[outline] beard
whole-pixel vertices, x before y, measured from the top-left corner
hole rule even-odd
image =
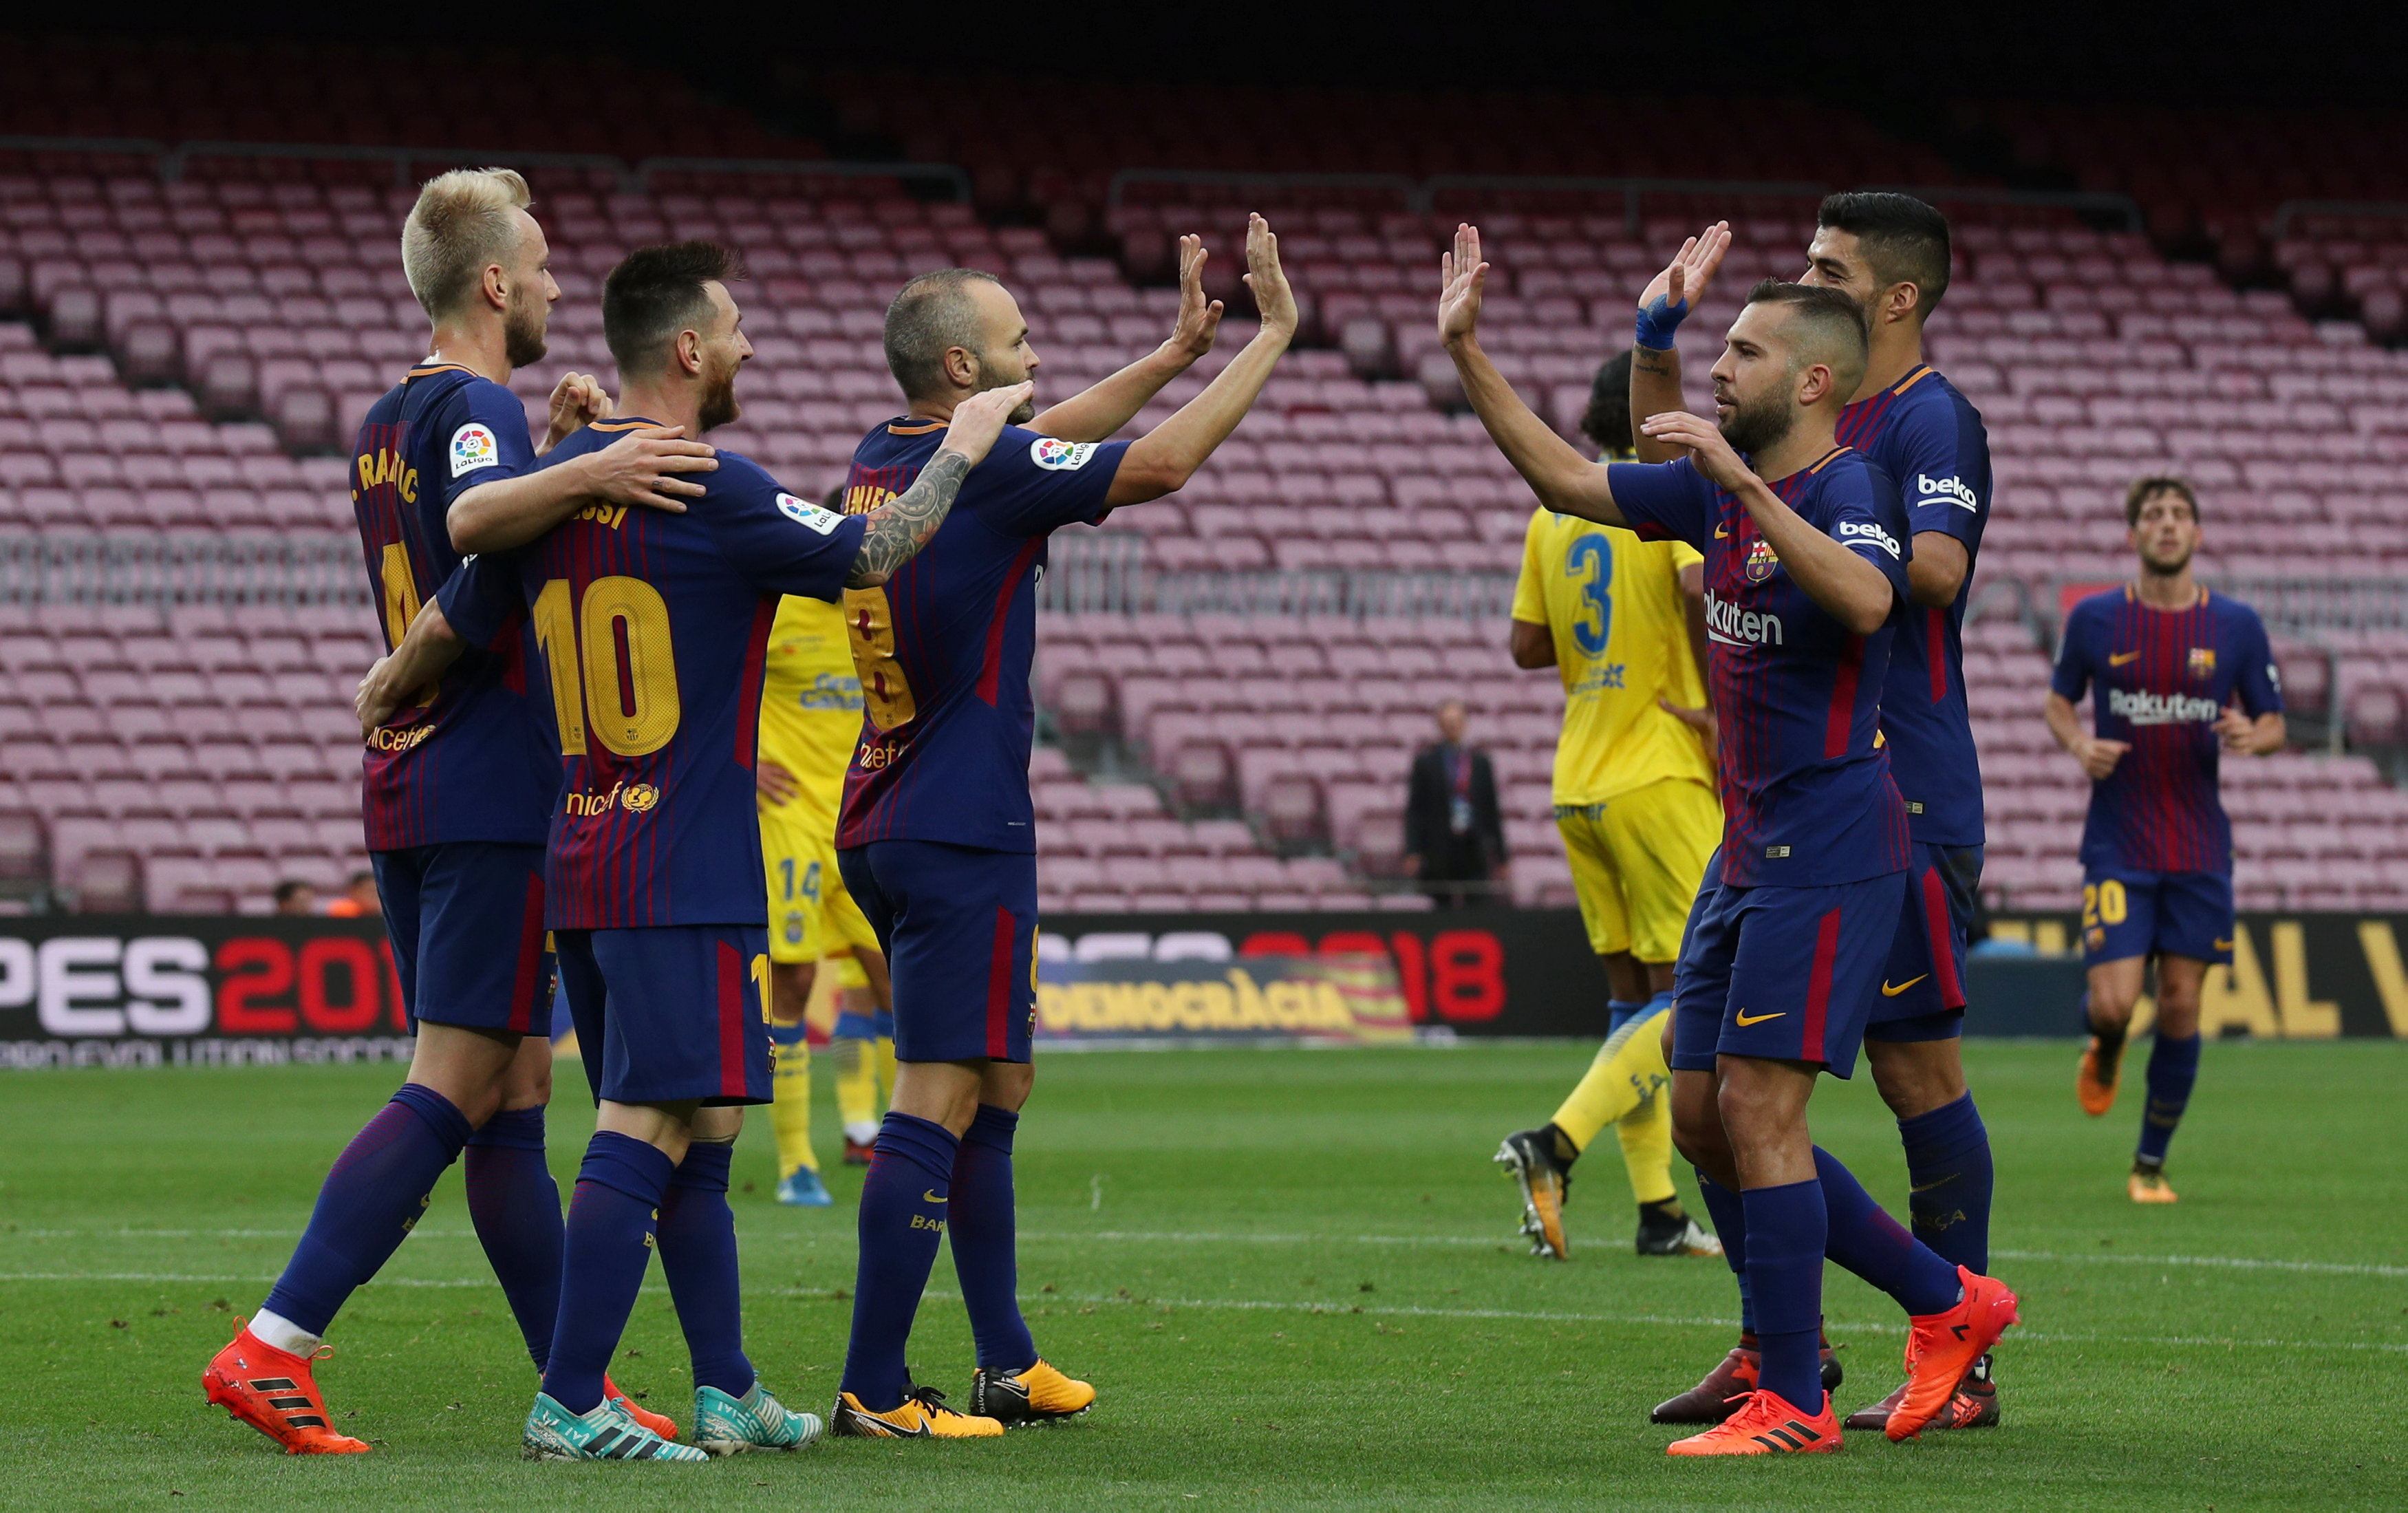
[[[2178,575],[2192,563],[2196,548],[2183,551],[2171,560],[2164,560],[2144,551],[2140,554],[2143,570],[2153,576],[2172,577]]]
[[[1008,424],[1018,425],[1025,425],[1033,419],[1037,411],[1032,398],[1019,405],[1007,418]]]
[[[1744,454],[1755,454],[1778,444],[1787,436],[1795,421],[1795,411],[1776,396],[1752,403],[1737,402],[1730,417],[1720,425],[1723,436],[1734,450]]]
[[[713,380],[700,396],[697,420],[700,430],[707,432],[733,423],[740,414],[740,407],[735,396],[735,374],[732,370]]]
[[[505,360],[514,368],[530,367],[543,358],[547,353],[546,329],[548,322],[548,307],[544,302],[514,299],[506,312],[503,331],[505,341]]]

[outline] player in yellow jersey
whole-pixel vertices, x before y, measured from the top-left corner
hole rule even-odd
[[[1684,1212],[1671,1179],[1670,1075],[1660,1036],[1686,916],[1723,828],[1711,752],[1713,727],[1703,674],[1702,557],[1684,542],[1642,542],[1633,532],[1541,509],[1531,518],[1512,608],[1512,654],[1520,668],[1558,668],[1567,699],[1554,771],[1553,800],[1591,945],[1602,960],[1611,994],[1609,1041],[1547,1126],[1508,1135],[1495,1158],[1518,1181],[1534,1256],[1569,1256],[1561,1212],[1572,1164],[1607,1123],[1614,1125],[1640,1211],[1636,1247],[1641,1255],[1716,1255],[1722,1246]],[[1629,353],[1622,353],[1599,368],[1582,428],[1609,458],[1629,455],[1632,444],[1627,397]]]
[[[779,1152],[779,1202],[800,1206],[828,1206],[832,1201],[821,1178],[810,1134],[810,1060],[805,1016],[819,963],[885,975],[875,935],[842,885],[835,860],[834,837],[844,772],[861,728],[863,699],[841,609],[835,604],[790,596],[781,600],[766,656],[756,775],[768,896],[772,1037],[778,1046],[771,1118]]]

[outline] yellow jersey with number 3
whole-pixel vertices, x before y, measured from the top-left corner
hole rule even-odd
[[[805,824],[832,842],[846,769],[861,733],[864,701],[843,611],[838,604],[790,595],[781,599],[770,634],[765,660],[759,742],[759,757],[781,765],[795,775],[801,792],[782,811],[780,818]]]
[[[1567,705],[1553,773],[1553,802],[1558,806],[1597,804],[1663,779],[1688,779],[1713,788],[1713,766],[1698,734],[1657,704],[1658,699],[1697,709],[1708,702],[1693,653],[1679,574],[1702,556],[1683,541],[1643,541],[1632,532],[1541,508],[1529,522],[1511,617],[1549,627]]]

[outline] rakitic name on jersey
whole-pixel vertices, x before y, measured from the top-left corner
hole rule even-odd
[[[418,471],[397,452],[388,449],[361,454],[357,460],[358,484],[363,489],[390,484],[395,487],[402,500],[408,504],[416,504],[419,478]]]

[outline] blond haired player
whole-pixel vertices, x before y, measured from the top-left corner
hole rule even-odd
[[[1509,1135],[1495,1157],[1518,1181],[1533,1255],[1565,1259],[1569,1248],[1561,1214],[1572,1165],[1607,1124],[1614,1125],[1639,1209],[1639,1255],[1715,1255],[1722,1246],[1683,1211],[1672,1182],[1670,1075],[1660,1034],[1685,920],[1724,824],[1709,751],[1713,725],[1702,673],[1701,556],[1684,542],[1642,542],[1633,532],[1541,509],[1531,518],[1512,608],[1512,653],[1518,667],[1559,669],[1567,706],[1554,770],[1553,799],[1591,946],[1602,960],[1612,998],[1609,1040],[1547,1126]],[[1609,457],[1627,457],[1631,448],[1627,352],[1599,368],[1581,427]]]
[[[884,973],[875,937],[838,874],[833,841],[845,769],[861,728],[863,697],[841,608],[832,603],[790,595],[781,600],[766,655],[756,774],[768,898],[772,1037],[778,1046],[771,1118],[779,1153],[779,1202],[797,1206],[827,1206],[833,1202],[820,1176],[810,1132],[810,1072],[805,1016],[819,962],[826,960],[841,973],[848,958]]]

